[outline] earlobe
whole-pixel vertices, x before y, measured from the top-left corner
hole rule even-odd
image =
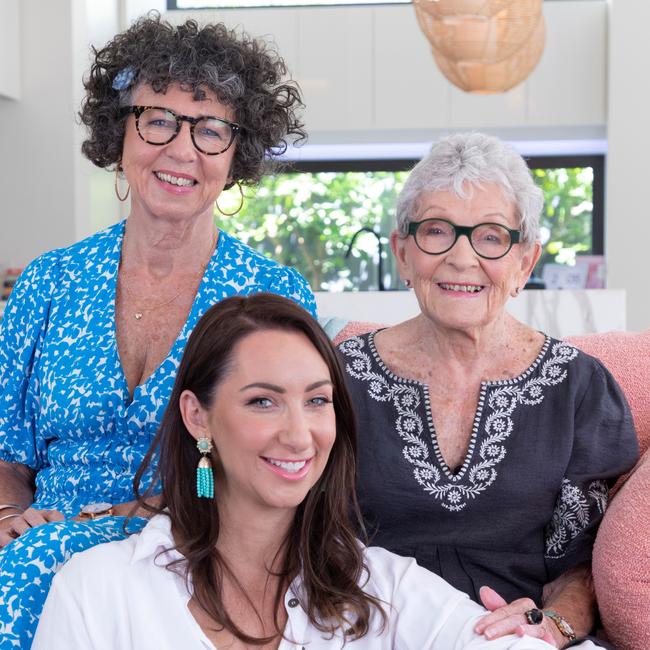
[[[189,433],[197,440],[202,437],[205,437],[208,430],[207,414],[197,398],[192,391],[184,390],[181,394],[179,401],[179,407],[182,419]]]

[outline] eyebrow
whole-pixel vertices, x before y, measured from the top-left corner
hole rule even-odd
[[[255,382],[245,386],[240,389],[240,392],[253,388],[260,388],[272,391],[281,394],[286,393],[286,389],[280,386],[264,382]],[[325,379],[312,383],[305,388],[305,392],[311,391],[325,385],[332,385],[331,380]]]

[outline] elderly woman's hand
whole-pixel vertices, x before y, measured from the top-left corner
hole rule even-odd
[[[9,513],[18,515],[0,521],[0,548],[2,548],[17,538],[30,528],[33,528],[46,523],[60,521],[64,520],[64,516],[59,510],[38,510],[33,508],[29,508],[21,513]]]
[[[489,640],[509,634],[515,634],[521,636],[526,635],[541,639],[558,648],[562,648],[566,643],[566,639],[561,635],[552,621],[545,616],[539,624],[528,624],[525,613],[532,609],[537,609],[537,605],[530,599],[526,598],[518,599],[509,604],[493,589],[484,586],[480,590],[480,596],[482,603],[491,613],[481,618],[475,627],[475,632],[483,635]]]

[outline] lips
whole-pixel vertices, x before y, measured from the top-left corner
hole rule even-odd
[[[288,480],[298,480],[307,475],[312,464],[313,458],[305,459],[279,459],[262,457],[267,467],[277,475]]]
[[[438,286],[445,291],[454,292],[458,292],[470,294],[476,294],[481,292],[485,287],[485,285],[465,283],[437,283]]]
[[[154,174],[158,180],[179,187],[191,187],[197,184],[199,182],[192,177],[184,174],[172,173],[160,171],[155,171]]]

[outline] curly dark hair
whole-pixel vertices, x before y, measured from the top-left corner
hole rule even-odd
[[[121,108],[131,104],[132,90],[142,83],[148,84],[157,92],[165,92],[170,84],[178,83],[198,100],[203,98],[205,89],[214,92],[219,100],[234,111],[235,121],[243,127],[237,139],[231,174],[233,182],[256,183],[267,170],[268,163],[285,151],[289,140],[298,142],[307,136],[295,111],[303,106],[298,85],[292,81],[281,81],[287,71],[284,62],[269,44],[228,29],[223,23],[200,26],[192,19],[177,27],[165,21],[155,12],[150,12],[99,50],[93,47],[94,61],[84,84],[86,94],[79,116],[89,131],[89,138],[82,143],[82,153],[96,165],[103,168],[118,165],[121,160],[126,118]],[[112,87],[116,74],[128,68],[132,69],[135,76],[128,88],[117,90]]]

